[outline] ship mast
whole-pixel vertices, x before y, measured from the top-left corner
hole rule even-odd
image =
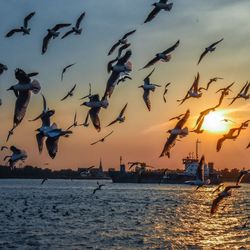
[[[199,144],[202,142],[198,140],[200,139],[197,139],[196,144],[196,159],[199,159]]]

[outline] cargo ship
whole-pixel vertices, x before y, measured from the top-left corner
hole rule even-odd
[[[199,162],[198,148],[200,141],[196,140],[196,154],[191,153],[186,157],[181,160],[184,166],[184,169],[180,171],[175,171],[163,169],[155,170],[153,169],[145,163],[141,162],[134,162],[130,163],[129,171],[126,171],[126,167],[120,158],[120,169],[121,170],[117,171],[113,169],[109,169],[109,175],[114,183],[146,183],[169,184],[184,184],[188,181],[194,181],[196,178],[197,169]],[[204,175],[205,179],[209,179],[211,184],[217,184],[221,182],[220,177],[214,170],[214,163],[210,162],[204,166]]]

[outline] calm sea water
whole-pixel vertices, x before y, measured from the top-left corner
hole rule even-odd
[[[245,185],[240,189],[235,191],[233,196],[224,201],[217,214],[211,217],[210,208],[213,197],[210,188],[195,192],[194,187],[178,185],[162,185],[114,184],[109,181],[100,181],[107,185],[93,197],[92,192],[96,185],[96,181],[48,180],[42,187],[39,180],[0,180],[0,249],[117,249],[246,249],[250,248],[250,185]],[[244,225],[248,218],[249,224]]]

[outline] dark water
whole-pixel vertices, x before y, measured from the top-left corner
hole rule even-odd
[[[235,190],[233,196],[224,201],[216,215],[210,217],[210,208],[212,199],[211,188],[195,192],[194,187],[174,185],[147,185],[125,184],[114,184],[109,181],[101,181],[107,185],[93,197],[92,192],[96,185],[96,181],[48,180],[42,187],[39,180],[0,180],[0,249],[117,249],[250,249],[250,219],[248,225],[243,226],[250,216],[250,185],[244,185],[240,190]]]

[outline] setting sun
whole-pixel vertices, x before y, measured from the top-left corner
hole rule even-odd
[[[223,121],[225,119],[224,114],[222,111],[215,111],[217,112],[213,112],[207,115],[204,120],[203,129],[210,132],[215,133],[219,133],[224,132],[228,130],[228,125],[227,123]]]

